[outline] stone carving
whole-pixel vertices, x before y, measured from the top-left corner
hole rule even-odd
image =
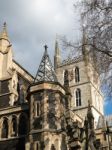
[[[18,99],[18,93],[17,89],[18,85],[18,78],[17,73],[14,69],[12,79],[10,83],[10,92],[12,92],[12,93],[10,97],[10,103],[9,101],[10,106],[13,106],[14,104]]]
[[[20,85],[20,103],[24,103],[26,100],[26,89],[24,85],[22,85],[24,84]]]
[[[28,83],[27,85],[24,79],[22,79],[19,75],[18,78],[18,87],[19,99],[18,97],[19,101],[18,100],[19,104],[21,104],[27,102],[27,97],[26,99],[27,95],[27,91]]]

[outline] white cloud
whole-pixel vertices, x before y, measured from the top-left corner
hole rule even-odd
[[[77,37],[77,35],[78,23],[75,24],[76,18],[79,18],[76,16],[75,18],[73,5],[74,1],[72,0],[20,0],[11,0],[9,1],[5,0],[1,0],[0,11],[0,24],[1,26],[4,21],[6,21],[8,25],[9,36],[11,40],[14,49],[15,55],[16,60],[32,73],[35,74],[37,67],[40,62],[40,58],[42,55],[44,50],[43,47],[44,44],[48,44],[49,50],[51,55],[53,55],[54,51],[54,43],[56,34],[65,35],[69,38],[71,39]]]

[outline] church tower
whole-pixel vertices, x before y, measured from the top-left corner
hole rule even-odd
[[[72,59],[62,61],[57,67],[56,69],[56,73],[58,78],[58,80],[63,86],[66,79],[66,74],[68,74],[69,82],[69,84],[72,96],[71,105],[71,110],[72,110],[77,114],[84,120],[87,113],[88,101],[89,99],[95,122],[97,124],[99,116],[102,116],[103,114],[103,97],[100,88],[100,79],[98,74],[92,64],[90,60],[89,61],[89,56],[84,57],[84,55],[80,55],[79,57],[76,57]]]
[[[63,119],[64,113],[64,99],[65,91],[63,87],[59,84],[56,76],[51,63],[49,56],[47,52],[47,46],[45,46],[45,51],[43,56],[33,85],[30,86],[28,99],[29,99],[30,115],[30,123],[29,140],[26,145],[26,149],[28,150],[32,149],[33,150],[41,149],[39,150],[67,150],[66,137],[64,131],[61,129],[64,128],[64,117]]]

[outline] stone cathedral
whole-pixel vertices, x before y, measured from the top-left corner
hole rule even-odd
[[[45,50],[35,77],[34,77],[26,70],[19,64],[14,60],[12,46],[9,39],[6,26],[5,22],[0,35],[0,150],[100,150],[98,149],[106,150],[110,150],[112,149],[111,145],[112,141],[111,126],[112,118],[111,116],[105,117],[103,111],[103,98],[102,94],[100,90],[100,80],[98,74],[95,70],[91,63],[91,60],[86,56],[81,56],[77,58],[62,61],[61,59],[59,46],[57,40],[55,44],[54,67],[53,67],[49,57],[47,44],[44,47]]]

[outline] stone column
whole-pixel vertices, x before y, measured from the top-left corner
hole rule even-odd
[[[17,132],[16,136],[20,135],[19,134],[19,114],[17,117]]]
[[[50,141],[51,138],[52,140],[51,135],[48,135],[50,134],[46,132],[45,134],[44,132],[42,136],[44,137],[44,146],[45,144],[44,150],[50,150],[51,143],[51,139]]]
[[[43,125],[43,129],[48,129],[49,127],[48,120],[48,116],[47,116],[49,109],[48,99],[48,95],[46,91],[44,91],[42,102],[41,103],[42,107],[43,121],[44,119]]]
[[[30,150],[30,143],[26,143],[25,146],[25,150]]]
[[[34,115],[35,111],[34,113],[34,106],[35,108],[34,103],[34,98],[32,94],[30,102],[30,127],[29,128],[31,133],[33,126],[34,117],[35,113]]]
[[[12,134],[11,130],[12,132],[12,119],[13,118],[9,117],[8,124],[8,138],[12,137],[11,136],[11,132]]]
[[[0,140],[1,138],[2,134],[1,136],[2,132],[2,120],[0,118]]]

